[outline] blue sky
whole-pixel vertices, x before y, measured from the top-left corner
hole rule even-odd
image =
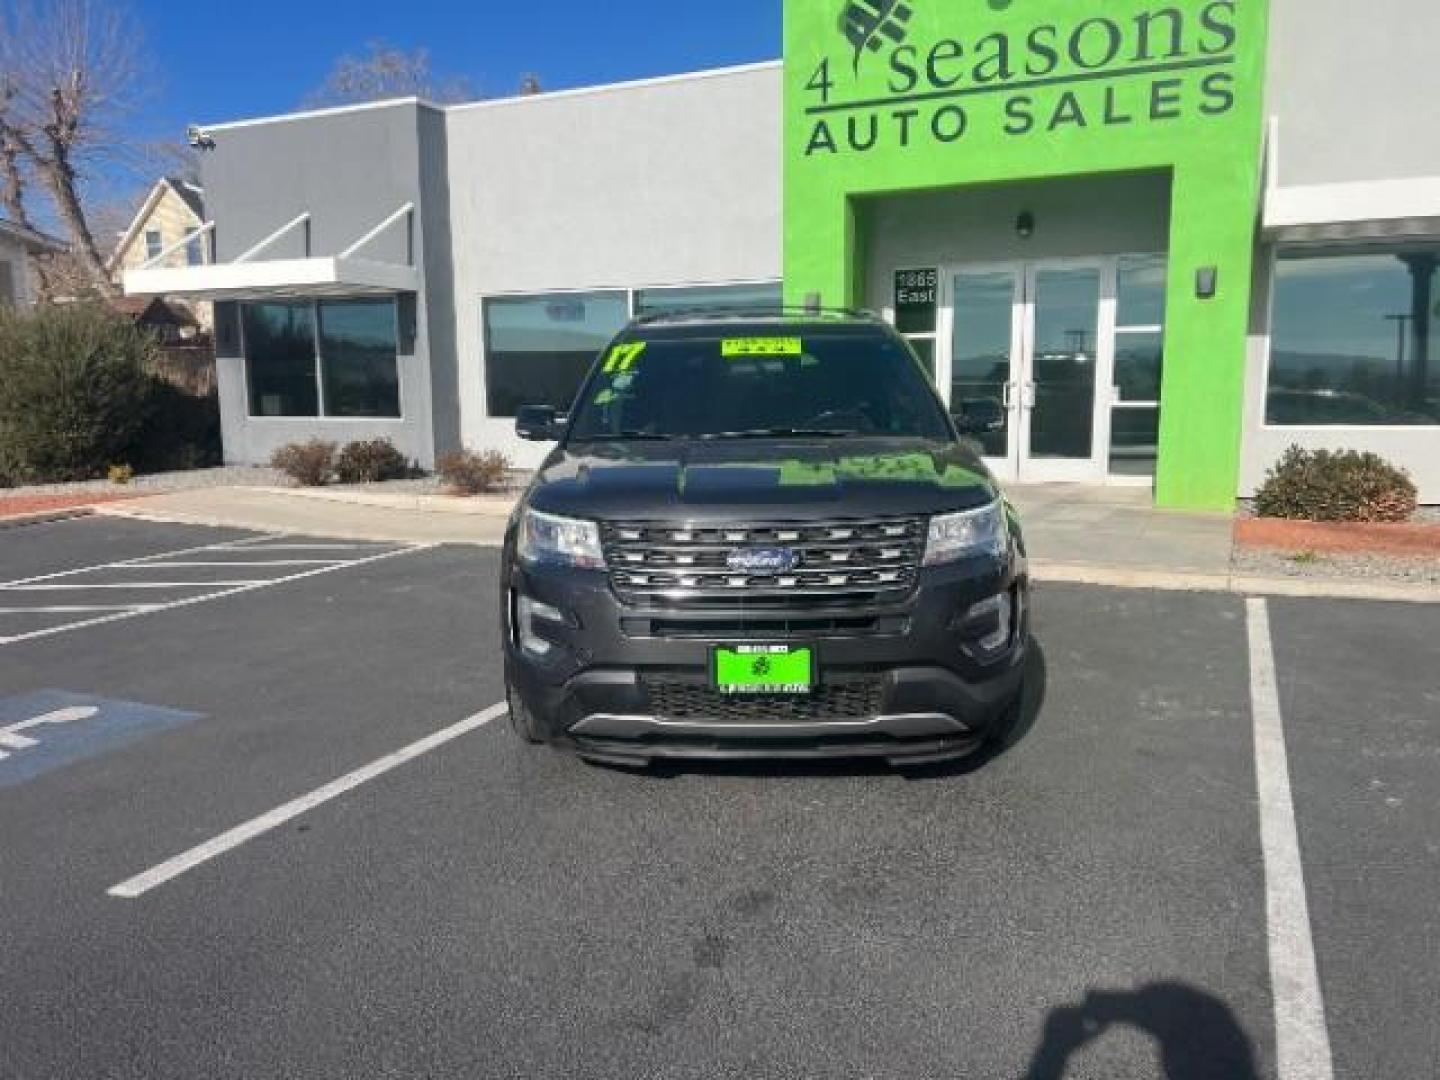
[[[367,42],[380,38],[406,49],[427,47],[438,76],[465,76],[486,97],[512,93],[524,72],[536,72],[549,90],[777,58],[780,53],[780,0],[471,0],[461,3],[426,0],[255,0],[227,3],[131,0],[157,67],[164,75],[139,122],[151,136],[180,135],[188,121],[213,123],[292,110],[323,80],[337,56],[362,52]]]

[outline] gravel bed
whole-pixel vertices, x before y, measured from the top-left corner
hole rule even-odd
[[[136,475],[128,484],[119,485],[103,479],[70,483],[43,484],[6,488],[0,486],[0,498],[15,496],[54,495],[100,492],[120,494],[128,492],[152,492],[240,486],[285,486],[290,482],[278,471],[266,467],[222,466],[213,468]]]
[[[1235,573],[1253,576],[1300,579],[1361,579],[1373,582],[1440,586],[1440,558],[1406,557],[1365,554],[1320,553],[1301,557],[1277,551],[1236,547],[1231,564]]]

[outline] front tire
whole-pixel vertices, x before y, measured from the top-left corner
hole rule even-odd
[[[507,679],[506,686],[506,694],[511,728],[518,737],[527,744],[538,745],[546,741],[541,732],[537,719]]]

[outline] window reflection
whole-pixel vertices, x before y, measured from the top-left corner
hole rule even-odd
[[[1437,267],[1440,263],[1440,249],[1408,248],[1390,251],[1310,256],[1287,254],[1277,261],[1266,421],[1278,425],[1440,425],[1440,359],[1437,355]]]
[[[484,304],[486,335],[486,382],[489,415],[497,417],[514,416],[522,405],[549,405],[560,411],[567,411],[598,353],[628,321],[628,296],[624,291],[597,293],[551,294],[487,299]]]
[[[326,415],[342,417],[398,417],[400,413],[395,306],[391,299],[320,303],[319,308],[321,336],[321,364]]]

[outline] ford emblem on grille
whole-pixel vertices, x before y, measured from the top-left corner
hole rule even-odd
[[[760,575],[779,575],[793,570],[800,564],[801,555],[791,548],[773,547],[736,549],[727,556],[727,568],[742,573]]]

